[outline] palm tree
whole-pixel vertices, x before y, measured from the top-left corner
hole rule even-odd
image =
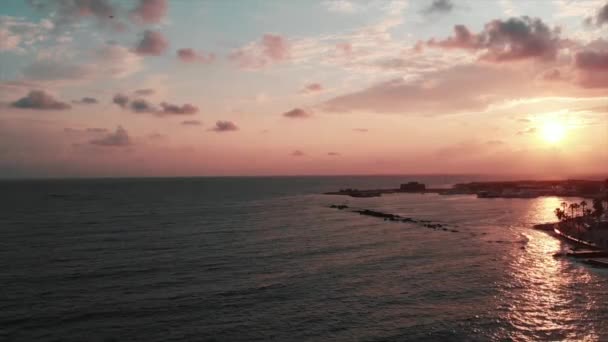
[[[560,204],[562,208],[563,211],[565,212],[568,206],[569,205],[565,202],[561,202],[561,204]]]
[[[559,208],[555,208],[554,212],[556,216],[560,222],[564,220],[565,216],[566,216],[564,211],[563,210]]]
[[[597,198],[595,198],[594,200],[593,198],[593,203],[594,215],[598,217],[599,217],[603,214],[604,210],[603,204],[601,199]]]
[[[572,218],[575,218],[576,216],[575,212],[577,211],[579,207],[580,207],[578,203],[571,203],[569,206],[571,210],[572,216]]]
[[[579,204],[582,209],[582,215],[585,216],[586,211],[585,209],[588,204],[585,200],[584,200],[579,203],[581,204]]]

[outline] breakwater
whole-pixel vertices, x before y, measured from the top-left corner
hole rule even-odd
[[[450,225],[442,223],[434,223],[429,220],[416,219],[414,218],[401,216],[396,214],[387,213],[375,210],[350,208],[349,206],[345,205],[330,205],[329,207],[334,209],[343,210],[348,210],[354,213],[357,213],[361,215],[374,217],[382,219],[386,221],[406,223],[412,223],[426,228],[448,232],[456,233],[460,232],[457,230],[452,228]]]

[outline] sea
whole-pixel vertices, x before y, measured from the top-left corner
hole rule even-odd
[[[534,224],[554,221],[553,210],[563,202],[581,201],[577,198],[481,199],[471,195],[391,194],[369,199],[321,194],[343,188],[391,188],[408,181],[420,181],[434,187],[446,187],[455,183],[483,179],[471,176],[363,176],[355,177],[263,177],[30,180],[0,181],[0,341],[545,341],[608,341],[608,270],[597,269],[571,259],[557,258],[553,255],[570,247],[544,232],[531,229]],[[356,208],[376,210],[439,224],[444,228],[430,228],[421,223],[393,222],[352,212]],[[350,206],[345,211],[329,207],[333,204]]]

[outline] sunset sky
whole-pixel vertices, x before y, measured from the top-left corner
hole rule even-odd
[[[303,1],[87,0],[28,1],[4,0],[0,8],[0,177],[147,176],[462,173],[511,173],[559,176],[608,171],[608,1],[516,0]]]

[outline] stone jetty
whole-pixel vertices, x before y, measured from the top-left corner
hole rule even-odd
[[[449,228],[447,224],[435,223],[431,221],[427,220],[418,220],[413,218],[400,216],[400,215],[381,212],[381,211],[366,209],[352,209],[351,212],[360,214],[361,215],[374,217],[382,219],[386,221],[408,223],[412,223],[417,224],[424,227],[436,230],[440,230],[448,232],[456,233],[460,232],[458,230]],[[346,205],[334,205],[336,204],[328,206],[331,208],[340,210],[351,209]]]

